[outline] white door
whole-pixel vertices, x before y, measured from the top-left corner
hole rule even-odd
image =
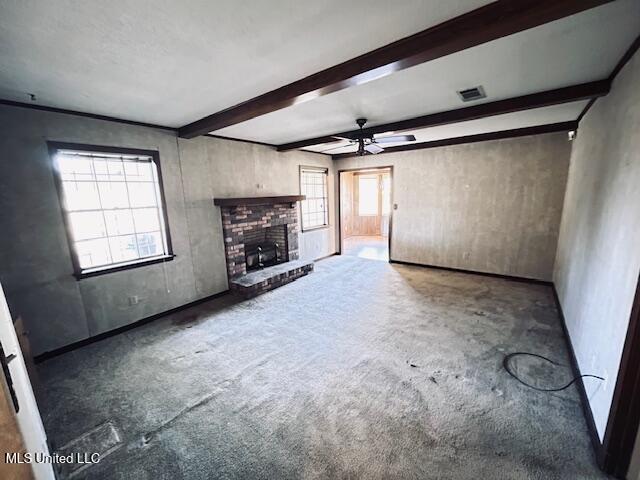
[[[13,324],[4,293],[0,284],[0,342],[2,346],[18,406],[17,419],[18,426],[22,434],[26,452],[31,452],[35,458],[35,453],[50,455],[46,441],[46,436],[39,411],[36,402]],[[51,463],[30,463],[36,480],[55,480]]]

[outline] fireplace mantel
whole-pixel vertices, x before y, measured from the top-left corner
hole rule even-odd
[[[305,195],[291,195],[287,196],[254,197],[226,198],[214,198],[214,205],[219,206],[224,206],[229,207],[245,205],[261,205],[294,203],[306,199]]]

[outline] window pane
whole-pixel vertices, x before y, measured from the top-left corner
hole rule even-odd
[[[100,209],[100,201],[95,183],[91,182],[71,182],[65,181],[63,184],[63,188],[66,206],[67,210],[72,211],[81,210]]]
[[[154,165],[150,162],[142,162],[128,161],[124,160],[124,168],[126,175],[128,181],[153,181],[152,165]]]
[[[79,260],[80,268],[106,267],[110,265],[169,253],[167,249],[167,234],[163,216],[157,166],[150,157],[122,154],[101,154],[94,152],[77,152],[66,150],[55,157],[65,199],[63,206],[68,217],[74,251]]]
[[[360,216],[374,215],[378,215],[378,184],[377,177],[364,177],[360,176],[358,185],[359,189],[358,196],[359,194],[358,204]]]
[[[129,196],[132,207],[147,207],[156,206],[156,197],[154,185],[152,183],[128,182],[129,190]]]
[[[158,214],[158,210],[155,208],[150,208],[148,209],[139,209],[133,211],[133,215],[137,232],[148,232],[160,230],[160,224]]]
[[[104,211],[105,221],[106,221],[107,233],[109,236],[113,236],[134,233],[134,227],[132,211],[127,209],[128,210],[110,210]]]
[[[107,162],[103,159],[98,158],[93,160],[93,167],[96,179],[99,180],[109,180],[109,175],[108,166]]]
[[[153,167],[154,165],[150,162],[134,162],[125,160],[124,165],[124,170],[127,176],[127,181],[132,182],[141,182],[139,181],[149,182],[153,181]]]
[[[148,233],[138,235],[138,244],[140,255],[140,257],[144,257],[160,255],[163,253],[163,242],[162,237],[160,231],[156,232]]]
[[[122,262],[136,259],[138,256],[135,239],[135,235],[124,235],[126,236],[110,237],[109,242],[114,262]]]
[[[90,158],[88,162],[88,157],[73,155],[58,154],[56,159],[57,161],[57,166],[62,180],[93,180],[94,178]]]
[[[328,175],[326,171],[301,171],[301,193],[307,197],[301,203],[301,214],[303,228],[311,228],[326,225],[328,216],[327,211],[328,208],[326,199],[327,191],[327,179]]]
[[[124,169],[122,161],[119,159],[108,159],[107,164],[109,175],[109,179],[112,181],[124,181],[125,178],[124,173]]]
[[[129,201],[127,197],[127,185],[123,182],[114,183],[110,182],[98,182],[98,188],[99,188],[101,204],[103,209],[125,208],[129,208]]]
[[[82,268],[90,268],[96,266],[106,265],[112,263],[111,257],[109,251],[109,245],[107,239],[104,238],[100,239],[75,242],[79,263]]]
[[[102,212],[98,211],[93,211],[89,212],[73,212],[69,213],[69,220],[73,234],[74,240],[84,240],[96,238],[100,238],[106,236],[106,230],[103,217]]]

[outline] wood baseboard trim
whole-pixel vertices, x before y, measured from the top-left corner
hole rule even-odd
[[[225,291],[200,299],[194,301],[154,315],[141,319],[132,323],[70,344],[35,356],[33,361],[37,364],[41,363],[46,360],[50,359],[77,349],[100,341],[106,339],[149,323],[165,316],[179,312],[217,298],[224,296],[230,293],[230,289]]]
[[[601,469],[602,467],[601,460],[603,449],[603,445],[600,440],[599,436],[584,384],[583,379],[580,377],[581,373],[577,360],[562,308],[556,288],[554,283],[552,285],[555,304],[559,315],[567,348],[569,354],[572,371],[574,376],[579,378],[575,384],[578,390],[580,396],[582,408],[592,445],[594,450],[596,461]]]
[[[424,264],[391,259],[389,262],[397,264],[427,268],[435,269],[460,273],[470,274],[483,276],[502,279],[519,282],[552,286],[553,282],[542,280],[524,277],[515,276],[486,272],[471,270],[449,267],[428,264]]]
[[[553,282],[514,276],[483,272],[447,267],[415,263],[396,260],[390,260],[390,263],[428,268],[491,277],[520,282],[544,285],[549,286],[552,288],[556,309],[557,309],[568,353],[569,353],[572,372],[575,377],[580,377],[581,373],[577,360],[562,308],[556,288]],[[580,398],[582,408],[593,449],[596,462],[601,469],[603,468],[603,456],[604,448],[599,436],[582,377],[575,382]]]
[[[340,254],[337,252],[333,252],[333,253],[320,257],[314,260],[314,262],[318,262],[329,258]]]

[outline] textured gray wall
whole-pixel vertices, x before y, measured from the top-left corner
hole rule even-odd
[[[240,197],[300,194],[299,165],[326,167],[330,169],[329,180],[329,192],[333,191],[333,162],[329,156],[296,151],[284,153],[259,145],[207,137],[201,137],[191,140],[179,139],[182,162],[188,226],[201,230],[201,235],[191,236],[191,247],[195,261],[193,266],[197,292],[218,291],[226,289],[227,283],[221,221],[219,208],[211,208],[211,199],[218,197]],[[334,228],[327,228],[304,233],[300,237],[300,257],[306,259],[315,259],[335,253]],[[330,224],[334,224],[334,213],[330,210]],[[332,197],[329,205],[333,209],[334,202]],[[217,248],[210,248],[213,242]]]
[[[570,335],[581,371],[606,377],[604,382],[586,379],[585,384],[591,407],[600,436],[604,435],[632,304],[640,270],[640,91],[640,55],[636,54],[617,77],[609,95],[597,100],[581,122],[573,148],[554,277]]]
[[[205,137],[194,140],[178,140],[173,132],[0,105],[0,280],[6,292],[12,314],[24,317],[30,331],[34,352],[38,354],[133,322],[140,319],[222,291],[227,288],[219,212],[212,202],[213,196],[235,196],[299,193],[298,165],[321,165],[332,168],[331,157],[301,152],[280,154],[267,147]],[[172,241],[176,259],[164,264],[151,265],[76,281],[72,274],[71,259],[46,144],[47,140],[159,150]],[[317,258],[334,252],[334,228],[303,234],[300,240],[302,257]],[[139,295],[142,301],[133,307],[128,304],[129,295]]]
[[[393,200],[399,207],[393,213],[391,259],[396,260],[546,280],[551,280],[571,147],[565,132],[455,146],[345,159],[336,162],[336,170],[371,166],[394,165]]]

